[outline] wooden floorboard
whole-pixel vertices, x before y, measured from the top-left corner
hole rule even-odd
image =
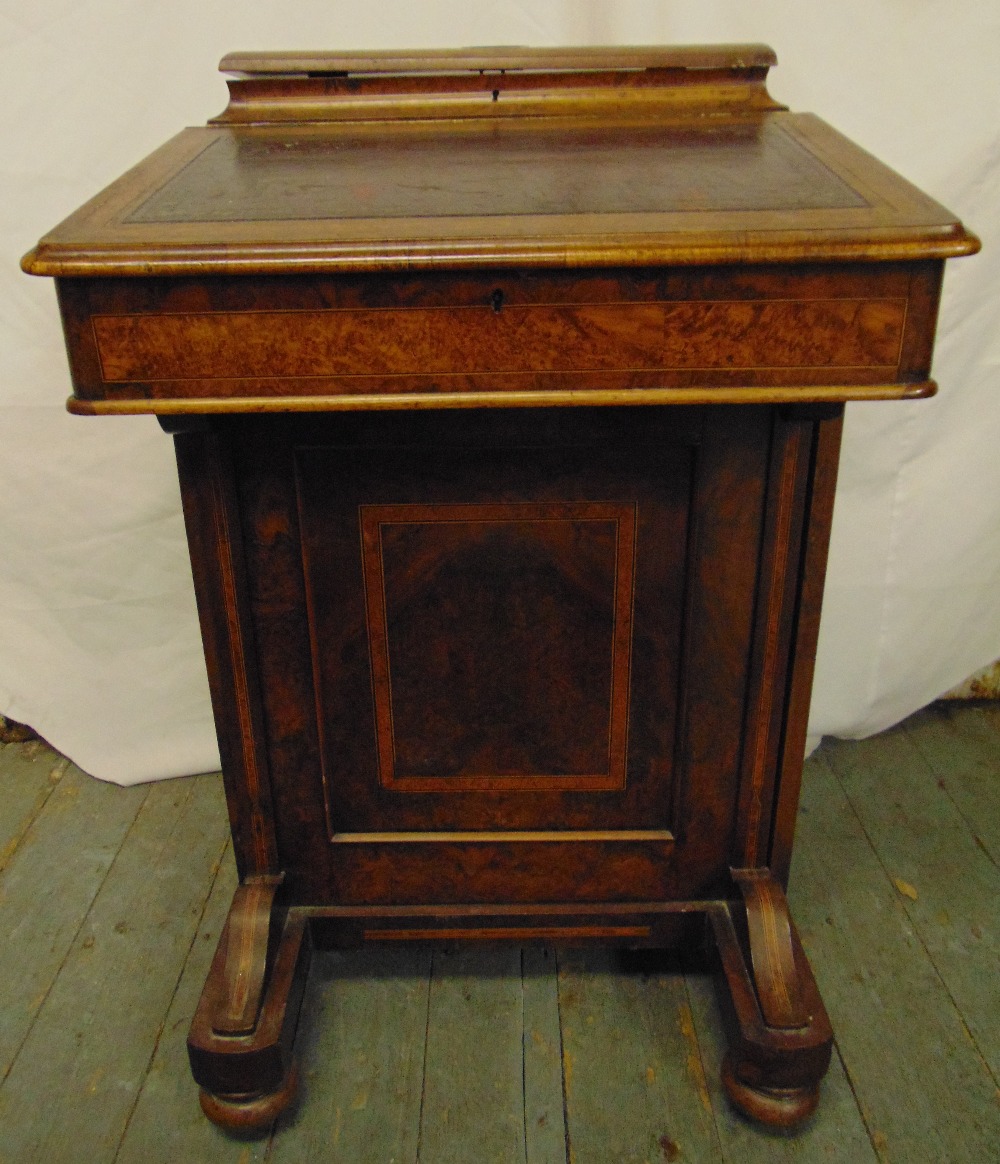
[[[962,1019],[964,1027],[992,1072],[994,1086],[1000,1086],[1000,973],[983,974],[984,966],[1000,970],[1000,870],[938,780],[943,780],[918,746],[926,724],[922,716],[915,724],[883,733],[876,743],[862,740],[848,749],[832,744],[826,750],[827,757],[888,877],[899,892],[899,901],[911,926]],[[992,797],[980,797],[973,819],[988,828],[998,817],[996,786]]]
[[[186,1044],[187,1032],[237,884],[235,865],[228,845],[212,881],[209,897],[187,955],[145,1077],[114,1159],[119,1164],[263,1164],[268,1150],[268,1137],[242,1141],[227,1134],[203,1117],[189,1071]],[[221,806],[216,815],[221,818],[225,812]]]
[[[0,1094],[0,1110],[8,1129],[4,1149],[19,1164],[67,1164],[114,1157],[148,1071],[169,1005],[197,928],[226,838],[220,811],[220,790],[215,779],[194,777],[151,786],[23,1045]],[[50,1096],[57,1112],[73,1112],[67,1126],[38,1096]]]
[[[304,1000],[296,1048],[302,1080],[300,1102],[277,1125],[269,1159],[274,1164],[296,1164],[308,1160],[343,1160],[358,1164],[412,1164],[417,1159],[426,1040],[432,952],[417,946],[316,953]]]
[[[418,1160],[423,1164],[466,1164],[473,1145],[477,1164],[525,1164],[523,1060],[523,1011],[520,950],[516,947],[471,945],[435,951],[428,1011],[427,1042]]]
[[[4,796],[3,810],[0,814],[0,871],[5,867],[69,767],[69,761],[56,755],[38,740],[22,744],[0,744],[0,779]]]
[[[10,856],[0,882],[0,1080],[6,1079],[62,968],[97,895],[147,795],[148,788],[121,790],[95,781],[75,767],[70,767],[21,837],[19,845]],[[16,764],[3,770],[0,793],[6,799],[7,787],[23,778],[23,768]],[[41,767],[51,772],[59,761],[51,751]],[[0,1124],[5,1114],[7,1087],[0,1088]]]
[[[963,818],[975,843],[986,853],[995,865],[1000,866],[1000,797],[998,793],[1000,760],[1000,704],[971,705],[960,702],[943,702],[911,718],[903,727],[913,744],[933,768],[938,786],[953,803]]]
[[[288,1164],[320,1158],[374,1164],[444,1164],[491,1160],[514,1164],[662,1164],[666,1161],[976,1164],[1000,1158],[1000,994],[1000,707],[936,706],[868,742],[828,741],[807,767],[789,899],[836,1030],[836,1051],[817,1114],[794,1134],[766,1130],[733,1112],[720,1087],[719,1067],[725,1044],[710,978],[632,961],[627,971],[613,952],[502,948],[380,948],[315,954],[297,1046],[303,1098],[267,1135],[245,1140],[221,1132],[202,1117],[186,1061],[185,1035],[236,882],[217,776],[124,790],[93,781],[39,742],[0,749],[0,1164],[106,1164]]]
[[[566,1157],[566,1133],[562,1062],[562,1043],[555,950],[529,946],[522,951],[523,1060],[525,1148],[526,1164],[564,1164]]]
[[[711,1102],[719,1144],[719,1159],[728,1164],[786,1164],[823,1161],[829,1164],[873,1164],[878,1158],[870,1142],[864,1121],[840,1058],[835,1053],[829,1072],[821,1085],[821,1103],[815,1115],[793,1132],[769,1128],[743,1117],[727,1102],[719,1075],[726,1044],[713,981],[707,974],[689,973],[685,976],[693,1021],[702,1058],[705,1083]]]
[[[1000,1112],[996,1087],[982,1058],[969,1037],[967,1027],[907,913],[906,898],[893,883],[896,867],[886,866],[872,845],[894,847],[891,827],[881,836],[867,834],[829,761],[830,751],[841,768],[849,751],[859,753],[867,742],[829,745],[810,765],[805,779],[790,897],[806,949],[833,1024],[838,1049],[879,1159],[907,1164],[917,1161],[971,1162],[989,1160],[1000,1140]],[[869,795],[884,800],[885,790],[875,789]],[[983,964],[979,972],[994,972]]]
[[[563,1045],[567,1124],[572,1164],[606,1164],[610,1160],[627,1164],[681,1160],[703,1162],[721,1160],[712,1106],[703,1078],[701,1058],[693,1028],[683,976],[678,971],[646,974],[622,971],[618,954],[612,950],[588,950],[560,953],[559,992]]]

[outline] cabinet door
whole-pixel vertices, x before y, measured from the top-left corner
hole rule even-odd
[[[768,410],[674,408],[238,421],[233,432],[282,862],[303,901],[375,903],[666,900],[724,873],[733,825],[770,430]]]

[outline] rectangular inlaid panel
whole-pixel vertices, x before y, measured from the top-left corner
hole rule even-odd
[[[398,848],[443,841],[518,843],[567,841],[595,832],[613,843],[662,843],[670,837],[684,581],[689,545],[687,521],[696,460],[690,427],[682,423],[634,451],[588,443],[551,448],[527,420],[517,447],[502,447],[503,416],[497,419],[499,447],[448,447],[442,435],[455,426],[427,417],[425,445],[362,449],[319,445],[295,449],[295,469],[325,806],[330,839],[345,847],[380,838]]]
[[[399,791],[608,790],[624,787],[632,619],[635,510],[630,504],[585,502],[458,505],[378,505],[361,507],[362,543],[381,786]]]
[[[606,372],[783,368],[880,368],[892,373],[898,364],[906,312],[906,299],[871,298],[504,305],[495,311],[485,296],[483,304],[454,307],[95,315],[92,321],[104,383],[279,378],[346,378],[341,390],[350,392],[350,377],[405,376],[529,375],[540,372]]]

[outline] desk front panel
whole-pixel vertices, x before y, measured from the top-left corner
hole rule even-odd
[[[754,651],[755,593],[763,550],[774,417],[770,408],[741,409],[581,409],[225,419],[215,422],[237,503],[266,757],[279,858],[294,902],[316,905],[665,901],[711,892],[726,880],[738,810],[743,728]]]

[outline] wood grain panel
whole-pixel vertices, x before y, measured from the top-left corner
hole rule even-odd
[[[683,577],[688,551],[687,520],[698,428],[639,413],[632,418],[641,446],[628,452],[617,445],[611,418],[540,413],[479,419],[480,439],[459,414],[428,417],[432,448],[396,447],[405,426],[365,420],[372,447],[352,448],[341,420],[300,427],[309,444],[293,453],[314,672],[315,703],[330,841],[350,835],[525,833],[639,831],[649,841],[668,832]],[[254,446],[258,475],[267,452]],[[566,429],[564,445],[548,432]],[[340,431],[336,445],[323,439]]]
[[[361,528],[381,786],[399,791],[516,790],[611,790],[624,788],[635,551],[635,505],[585,502],[361,506]],[[468,645],[470,663],[465,666],[453,644],[456,632]]]
[[[490,307],[489,300],[481,305],[423,309],[213,312],[147,315],[97,315],[92,320],[104,383],[199,380],[377,376],[455,377],[463,375],[694,369],[829,368],[896,368],[907,307],[903,298],[572,304]]]

